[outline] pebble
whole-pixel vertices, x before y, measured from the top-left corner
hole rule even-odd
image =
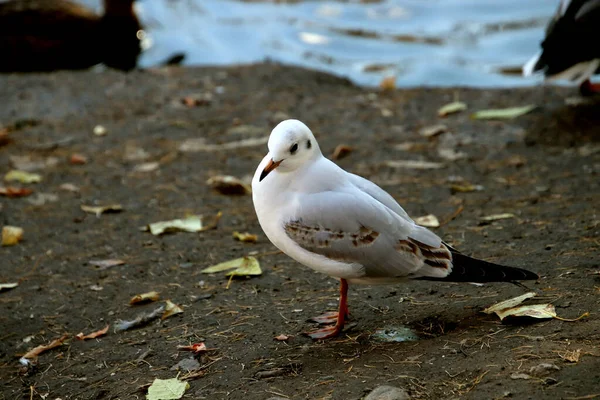
[[[542,363],[538,365],[531,368],[529,372],[532,375],[538,377],[546,376],[555,371],[559,371],[561,369],[557,365],[549,363]]]
[[[367,395],[364,400],[405,400],[409,399],[409,395],[407,394],[405,390],[396,387],[385,385],[376,388]]]

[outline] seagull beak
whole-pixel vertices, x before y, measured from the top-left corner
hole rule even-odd
[[[278,161],[276,162],[271,159],[267,164],[260,176],[259,182],[263,180],[268,174],[280,165],[283,160]]]

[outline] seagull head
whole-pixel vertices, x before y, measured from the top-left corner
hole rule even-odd
[[[291,119],[280,122],[272,131],[268,142],[269,154],[270,158],[260,176],[259,181],[261,181],[271,172],[276,169],[281,172],[290,172],[299,168],[308,162],[320,156],[321,152],[317,142],[312,132],[305,124],[298,120]]]

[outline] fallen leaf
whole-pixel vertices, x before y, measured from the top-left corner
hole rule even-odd
[[[341,144],[335,148],[335,149],[331,157],[334,160],[339,160],[346,157],[347,156],[354,150],[353,147],[347,145]]]
[[[440,226],[440,223],[438,219],[435,215],[431,214],[428,215],[419,217],[418,217],[414,219],[414,222],[424,227],[432,228],[436,228]]]
[[[467,153],[455,150],[456,149],[448,148],[439,148],[437,152],[440,157],[446,160],[451,161],[456,161],[462,159],[467,158]]]
[[[125,261],[117,259],[108,259],[104,260],[92,260],[88,261],[88,264],[97,267],[101,270],[104,270],[114,266],[117,266],[125,264]]]
[[[549,319],[557,317],[556,313],[555,308],[552,304],[535,304],[529,305],[519,306],[511,308],[500,310],[495,311],[501,321],[505,320],[507,318],[522,318]]]
[[[156,378],[148,390],[146,397],[147,400],[176,400],[181,398],[189,387],[189,383],[181,381],[176,378],[167,379],[165,380]]]
[[[177,314],[182,313],[184,312],[182,308],[169,300],[165,300],[165,310],[161,318],[163,320]]]
[[[505,219],[515,218],[515,215],[511,213],[503,213],[499,214],[494,214],[486,216],[480,218],[482,221],[489,222]]]
[[[152,292],[148,292],[141,294],[136,295],[132,297],[130,301],[130,305],[140,304],[143,303],[157,301],[161,298],[159,293],[155,291],[150,291]]]
[[[107,130],[104,126],[100,125],[96,125],[93,129],[93,131],[94,135],[99,136],[104,136],[107,134]]]
[[[273,338],[276,340],[279,341],[287,341],[290,337],[290,336],[283,334],[281,334]]]
[[[443,105],[438,111],[438,115],[439,117],[443,117],[466,110],[467,109],[467,105],[465,103],[458,101]]]
[[[233,238],[239,241],[244,242],[252,243],[256,243],[258,239],[258,236],[254,234],[251,234],[247,232],[242,233],[235,231],[233,233]]]
[[[530,375],[537,377],[541,377],[546,376],[552,373],[560,370],[560,367],[556,366],[555,364],[547,363],[541,363],[536,366],[531,367],[529,371]]]
[[[517,107],[513,107],[501,109],[491,109],[478,111],[472,114],[471,117],[473,119],[511,119],[527,114],[537,107],[534,105],[526,105],[528,106]]]
[[[416,169],[420,170],[435,169],[439,169],[444,168],[445,164],[433,162],[414,160],[408,160],[398,161],[394,160],[392,161],[385,161],[382,165],[392,168]]]
[[[1,241],[2,246],[10,246],[15,245],[22,240],[24,234],[24,230],[20,227],[10,226],[4,226],[2,229],[2,243]]]
[[[578,362],[581,355],[581,349],[576,349],[578,350],[570,351],[566,351],[564,355],[560,355],[565,361],[573,363],[577,363]]]
[[[531,376],[527,374],[523,373],[514,373],[510,375],[511,379],[517,380],[518,379],[528,380],[531,379]]]
[[[446,125],[442,124],[436,124],[438,125],[434,125],[422,128],[419,132],[420,135],[427,138],[431,138],[446,132],[448,132],[448,129]]]
[[[75,165],[82,165],[87,163],[87,157],[81,154],[73,153],[75,154],[72,154],[69,160],[70,164]]]
[[[100,330],[93,332],[89,334],[85,335],[81,332],[75,336],[77,339],[82,340],[93,339],[103,335],[108,334],[107,333],[109,329],[109,325],[106,326],[106,327]]]
[[[529,292],[511,299],[506,300],[495,304],[482,311],[487,314],[491,314],[502,310],[515,307],[522,303],[526,300],[534,297],[538,295],[534,292]]]
[[[147,162],[145,163],[139,164],[135,166],[134,165],[133,171],[136,172],[151,172],[156,170],[159,168],[160,164],[159,162]]]
[[[187,350],[196,353],[204,352],[208,350],[204,342],[200,342],[202,343],[195,343],[191,345],[179,345],[178,344],[177,349],[182,350]]]
[[[115,332],[127,330],[145,325],[154,320],[160,317],[160,315],[164,312],[165,308],[164,306],[161,306],[148,313],[141,313],[133,320],[120,320],[116,323],[115,328]]]
[[[23,197],[30,195],[33,191],[33,190],[26,188],[20,188],[9,186],[7,187],[0,187],[0,196],[4,196],[12,198]]]
[[[383,78],[380,83],[379,85],[381,90],[385,92],[387,92],[395,90],[396,86],[396,76],[391,75],[393,76],[388,76]]]
[[[234,269],[234,270],[227,273],[226,276],[236,276],[259,275],[263,274],[258,261],[255,257],[249,256],[232,260],[215,265],[207,268],[201,271],[201,273],[212,273],[221,272],[229,270]]]
[[[79,187],[71,183],[64,183],[59,186],[59,188],[62,190],[73,192],[75,193],[80,191]]]
[[[5,181],[16,181],[27,184],[30,183],[37,183],[41,182],[42,178],[40,174],[27,172],[28,171],[16,170],[12,170],[7,173],[4,177]]]
[[[46,345],[41,345],[34,348],[30,350],[24,355],[19,360],[21,364],[25,365],[29,365],[36,362],[38,355],[46,351],[62,345],[64,341],[68,338],[67,333],[59,338],[54,340]]]
[[[123,209],[122,205],[118,204],[111,204],[113,205],[99,206],[92,206],[82,205],[80,206],[83,211],[88,213],[95,214],[98,218],[101,214],[106,213],[117,213],[122,211]]]
[[[260,146],[268,142],[268,136],[258,138],[249,138],[221,144],[206,144],[204,138],[199,138],[189,139],[185,141],[179,146],[179,150],[183,152],[199,152],[204,151],[209,152],[225,150],[233,150],[242,148]]]
[[[242,195],[251,194],[252,192],[251,186],[245,183],[239,179],[233,176],[223,175],[220,175],[209,178],[206,183],[218,192],[222,194],[229,195]]]
[[[200,215],[192,215],[182,219],[178,219],[167,221],[163,221],[149,224],[147,228],[154,235],[160,235],[164,233],[177,231],[192,232],[200,232],[216,228],[217,224],[222,214],[220,211],[209,223],[205,224],[203,222],[204,217]]]
[[[477,191],[481,191],[485,188],[481,185],[475,185],[468,183],[465,184],[451,184],[450,188],[453,194],[456,193],[467,193]]]
[[[18,282],[15,282],[11,283],[0,283],[0,292],[18,287],[19,283]]]

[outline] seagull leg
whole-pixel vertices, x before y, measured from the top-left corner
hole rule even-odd
[[[311,320],[323,324],[335,322],[335,325],[306,333],[314,340],[330,338],[337,336],[341,333],[345,322],[349,315],[347,303],[348,282],[344,279],[340,279],[340,299],[338,313],[327,313],[318,317],[312,318]]]
[[[585,81],[580,85],[580,93],[584,96],[592,95],[596,94],[600,94],[600,83],[592,83],[589,79]]]

